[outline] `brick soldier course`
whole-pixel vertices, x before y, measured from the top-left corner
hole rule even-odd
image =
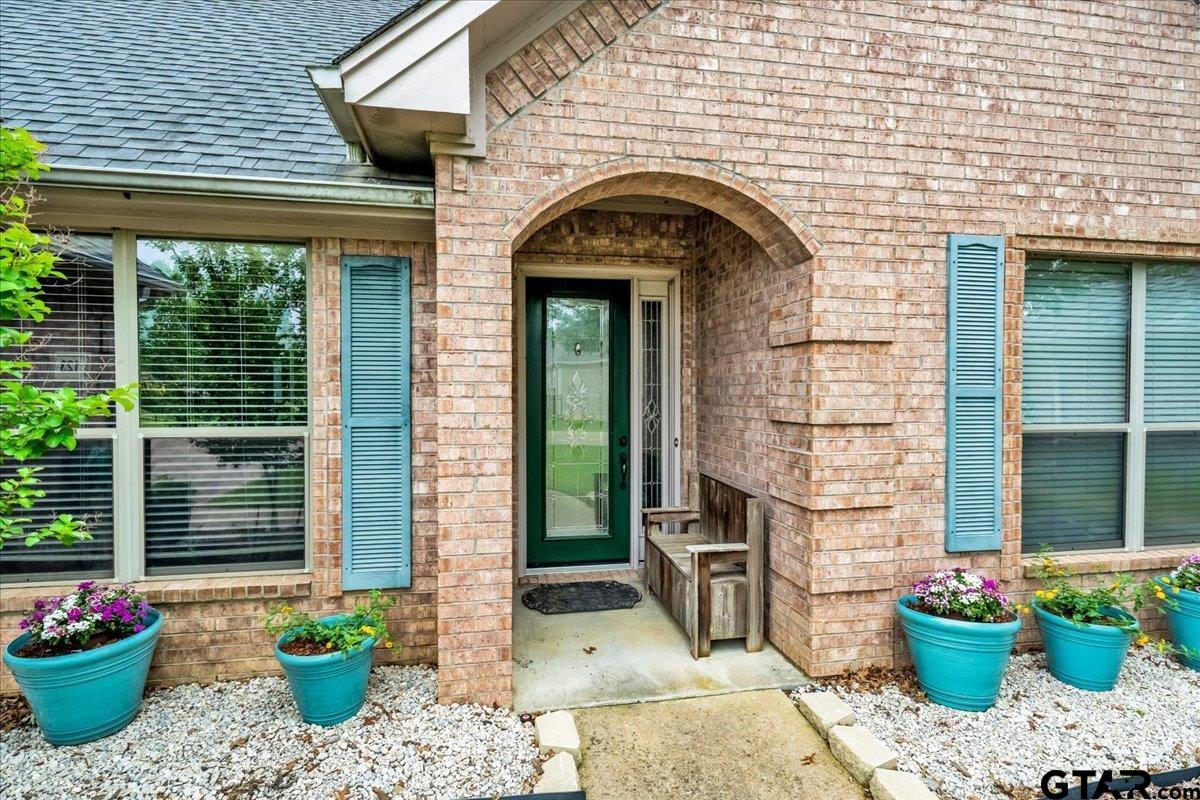
[[[1015,4],[589,0],[487,75],[488,138],[484,158],[435,154],[435,243],[312,238],[311,317],[313,573],[301,576],[153,581],[149,595],[173,620],[156,657],[153,679],[164,682],[250,676],[275,669],[258,617],[267,599],[295,596],[298,607],[326,610],[353,604],[340,590],[339,256],[363,252],[413,257],[413,587],[397,592],[397,660],[438,662],[441,700],[509,704],[512,698],[516,413],[514,262],[674,266],[682,273],[683,467],[708,472],[767,498],[767,637],[812,676],[905,660],[892,604],[920,575],[958,564],[987,572],[1023,594],[1032,588],[1021,552],[1021,326],[1025,259],[1031,254],[1200,260],[1200,14],[1190,3],[1165,0]],[[953,232],[1005,236],[1002,551],[951,555],[945,549],[946,237]],[[1186,550],[1070,555],[1063,560],[1099,581],[1118,569],[1145,575],[1177,562]],[[701,206],[696,215],[640,214],[583,207],[628,194],[667,197]],[[4,590],[5,636],[31,591]]]

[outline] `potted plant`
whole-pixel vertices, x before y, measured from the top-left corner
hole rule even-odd
[[[935,572],[916,583],[912,593],[898,599],[897,608],[920,685],[933,702],[959,710],[984,711],[995,705],[1004,671],[1021,625],[1014,604],[1001,592],[995,580],[957,568]]]
[[[301,716],[305,722],[325,726],[335,725],[353,716],[363,704],[375,646],[382,641],[387,648],[394,646],[383,615],[395,603],[374,590],[366,604],[358,604],[352,613],[337,614],[317,619],[284,603],[272,604],[264,620],[267,631],[278,637],[274,653],[282,666]]]
[[[1139,622],[1128,609],[1141,609],[1148,586],[1119,573],[1111,584],[1083,590],[1071,584],[1069,572],[1042,547],[1035,571],[1044,588],[1035,592],[1032,607],[1042,635],[1047,665],[1052,675],[1060,681],[1084,690],[1109,691],[1115,686],[1130,645],[1134,643],[1145,644],[1150,638],[1142,633]]]
[[[1169,629],[1182,663],[1192,669],[1200,672],[1200,554],[1193,554],[1186,557],[1173,572],[1156,580],[1156,595],[1167,618]]]
[[[36,600],[32,609],[19,625],[25,631],[4,649],[3,660],[13,674],[31,708],[44,738],[54,745],[72,745],[92,741],[114,733],[129,724],[140,707],[148,671],[163,619],[131,585],[108,586],[85,580],[69,595]]]

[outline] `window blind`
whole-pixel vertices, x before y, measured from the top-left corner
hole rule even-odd
[[[29,320],[15,320],[12,327],[33,334],[24,347],[5,353],[5,357],[28,362],[30,366],[25,373],[26,381],[41,389],[52,390],[67,386],[84,393],[107,389],[115,383],[115,364],[113,300],[113,250],[111,237],[101,236],[73,235],[54,237],[52,247],[60,259],[56,268],[64,277],[43,279],[43,299],[51,312],[39,324]],[[112,427],[113,417],[101,417],[84,423],[89,427]]]
[[[1144,415],[1147,422],[1200,421],[1200,266],[1179,264],[1154,264],[1147,267],[1146,290]],[[1200,517],[1194,518],[1199,526]]]
[[[142,426],[195,426],[302,425],[307,421],[307,395],[305,325],[305,250],[292,245],[164,240],[138,240],[139,259],[164,280],[139,292],[139,356],[140,418]]]
[[[1026,424],[1124,422],[1127,418],[1127,391],[1130,296],[1129,268],[1125,264],[1054,261],[1030,261],[1026,268],[1023,349],[1023,387],[1022,418]]]
[[[1123,544],[1124,506],[1124,433],[1036,434],[1026,433],[1023,438],[1022,495],[1022,547],[1025,552],[1036,551],[1043,544],[1050,544],[1057,551],[1119,547]]]
[[[1144,519],[1145,541],[1148,546],[1158,546],[1196,543],[1200,524],[1200,431],[1148,432],[1146,449],[1145,515]]]
[[[35,465],[43,469],[38,475],[40,486],[46,493],[29,515],[37,525],[45,524],[60,514],[70,514],[85,521],[93,538],[69,547],[47,540],[28,548],[21,540],[11,541],[0,553],[0,574],[7,581],[68,580],[111,577],[113,573],[113,447],[111,439],[86,439],[79,441],[74,452],[59,448],[47,452]]]
[[[149,575],[193,572],[299,568],[304,567],[305,527],[304,439],[300,437],[260,438],[169,438],[153,438],[144,442],[146,568]]]

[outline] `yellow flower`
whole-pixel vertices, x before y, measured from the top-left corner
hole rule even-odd
[[[1170,577],[1161,577],[1161,582],[1168,585],[1172,582]]]
[[[281,609],[283,613],[288,614],[292,613],[293,609],[290,605],[284,605]]]
[[[385,647],[388,649],[392,649],[394,642],[390,640],[385,643]]]
[[[1173,593],[1178,595],[1181,591],[1180,587],[1173,587]]]
[[[328,642],[326,645],[326,649],[332,649],[333,645],[333,643],[332,642]]]
[[[369,636],[376,636],[376,629],[372,627],[367,625],[363,625],[360,629],[361,632],[365,633]]]
[[[1137,638],[1136,643],[1139,646],[1143,646],[1148,643],[1150,639],[1148,635],[1143,634]]]
[[[1035,591],[1035,596],[1039,599],[1044,599],[1046,596],[1046,592],[1042,590]]]
[[[1156,592],[1156,596],[1159,600],[1163,600],[1167,599],[1165,594],[1162,590],[1157,590]]]

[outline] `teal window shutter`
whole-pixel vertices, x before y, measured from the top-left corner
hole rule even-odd
[[[343,485],[343,588],[347,590],[411,586],[411,321],[410,258],[347,256],[342,258],[341,291],[342,301],[341,326]]]
[[[1001,545],[1000,520],[1001,484],[1002,364],[1004,241],[1002,236],[950,235],[948,242],[948,296],[946,546],[948,552],[999,550]]]

